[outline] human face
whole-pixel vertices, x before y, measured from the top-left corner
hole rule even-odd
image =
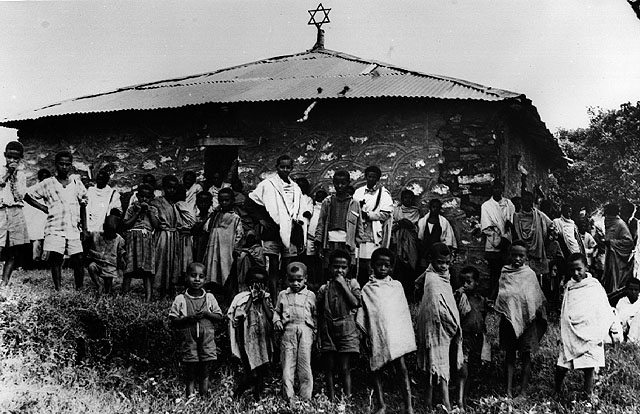
[[[337,278],[341,276],[346,278],[349,268],[349,261],[345,258],[341,257],[337,257],[332,260],[331,266],[331,272],[333,279]]]
[[[572,215],[572,209],[570,206],[566,206],[568,207],[563,208],[561,212],[562,216],[565,218],[569,219]]]
[[[376,172],[370,171],[366,174],[365,178],[367,185],[368,188],[372,188],[377,184],[380,179],[380,177]]]
[[[512,266],[518,268],[524,265],[526,261],[527,255],[527,250],[522,246],[515,245],[517,246],[512,246],[510,255],[511,261]]]
[[[212,205],[212,198],[207,196],[196,197],[196,205],[198,209],[201,214],[204,214],[208,212]]]
[[[211,178],[212,183],[216,188],[220,188],[222,186],[223,180],[222,174],[218,172],[217,172],[213,174]]]
[[[461,275],[463,282],[463,288],[465,292],[471,292],[476,290],[478,284],[471,273],[464,273]]]
[[[286,160],[281,160],[276,167],[276,169],[277,173],[282,180],[287,181],[289,180],[289,176],[293,169],[293,162],[294,161],[285,159]]]
[[[444,273],[448,271],[450,266],[451,260],[451,259],[450,255],[442,256],[443,255],[438,255],[433,258],[432,262],[432,266],[436,272],[440,273]]]
[[[346,193],[347,186],[349,185],[349,180],[346,179],[346,177],[337,177],[333,179],[334,188],[335,188],[337,194],[341,194],[342,195]]]
[[[635,284],[630,284],[626,289],[626,295],[630,302],[631,303],[635,303],[638,299],[638,298],[640,291],[640,286],[634,283]]]
[[[146,190],[138,190],[137,195],[138,201],[141,203],[149,203],[153,196],[153,194],[151,191],[144,189]]]
[[[530,212],[532,210],[533,206],[533,200],[532,198],[527,196],[522,198],[521,201],[522,210],[526,212]]]
[[[116,233],[118,225],[118,220],[117,218],[113,216],[108,216],[110,217],[107,217],[103,225],[104,234],[107,236],[114,236]]]
[[[222,210],[228,210],[230,209],[233,202],[233,198],[230,194],[224,193],[220,193],[222,194],[218,194],[218,199],[219,205]]]
[[[264,274],[258,273],[256,274],[255,274],[252,282],[249,287],[251,292],[253,296],[257,296],[261,291],[265,291],[266,289],[266,277]]]
[[[497,185],[493,185],[492,190],[492,197],[497,201],[501,199],[502,198],[502,194],[504,189],[502,185],[498,184]]]
[[[188,175],[184,175],[183,180],[183,184],[185,187],[187,189],[192,188],[191,187],[195,182],[196,181],[194,176],[190,174],[186,174]]]
[[[581,260],[576,260],[568,264],[568,270],[569,274],[576,282],[580,282],[582,280],[586,277],[586,267]]]
[[[287,280],[289,287],[292,291],[296,293],[302,290],[306,284],[306,276],[300,272],[297,272],[292,274],[290,272],[287,276]]]
[[[441,209],[441,203],[437,202],[433,202],[429,204],[429,207],[430,215],[434,215],[436,216],[440,215]]]
[[[18,164],[22,157],[19,151],[13,150],[7,150],[9,151],[5,151],[4,155],[6,160],[6,166],[14,169],[18,167]]]
[[[105,187],[108,183],[110,178],[108,173],[104,171],[101,171],[97,174],[96,179],[96,186],[101,189]]]
[[[380,256],[373,262],[373,266],[374,276],[378,279],[382,279],[386,278],[390,274],[392,267],[391,262],[391,258],[387,256]]]
[[[64,179],[67,178],[71,170],[72,166],[72,159],[69,157],[61,157],[56,161],[55,165],[58,178],[59,177]]]
[[[170,200],[175,200],[175,199],[177,195],[178,187],[177,189],[178,185],[179,184],[177,180],[172,180],[167,183],[166,184],[163,189],[165,194],[165,197]]]
[[[409,194],[403,194],[401,198],[401,203],[403,206],[408,207],[412,205],[413,203],[413,195]]]
[[[186,281],[188,286],[193,289],[201,289],[204,284],[205,279],[204,270],[202,266],[193,266],[189,268],[189,272],[187,275]]]

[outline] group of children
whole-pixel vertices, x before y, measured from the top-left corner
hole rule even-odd
[[[143,278],[146,299],[150,301],[154,285],[161,295],[167,295],[183,283],[186,289],[175,298],[169,314],[172,326],[181,332],[180,356],[185,368],[186,394],[207,393],[209,366],[217,357],[214,324],[225,317],[208,284],[213,281],[235,295],[227,312],[232,353],[241,360],[245,371],[235,391],[238,396],[250,388],[259,395],[268,364],[280,360],[284,394],[287,399],[294,398],[296,379],[300,398],[311,399],[314,380],[310,362],[315,348],[323,358],[327,396],[335,398],[334,376],[341,378],[343,397],[351,394],[351,365],[354,356],[365,351],[373,374],[377,413],[386,412],[381,370],[392,366],[401,388],[405,412],[412,412],[411,384],[404,356],[417,350],[417,367],[426,374],[426,405],[432,406],[435,387],[440,390],[443,405],[450,409],[449,386],[452,371],[458,381],[457,405],[463,406],[469,383],[488,347],[484,318],[491,307],[500,315],[500,345],[505,351],[507,395],[512,395],[517,355],[522,360],[521,393],[526,393],[531,372],[531,361],[547,328],[546,299],[535,272],[526,264],[530,250],[522,239],[511,243],[509,263],[501,269],[495,302],[487,301],[479,292],[479,270],[465,266],[453,284],[449,270],[456,241],[449,223],[439,214],[441,203],[430,202],[430,214],[420,218],[407,193],[397,211],[378,210],[389,194],[375,186],[380,177],[379,169],[369,167],[366,173],[368,184],[358,202],[350,189],[349,172],[337,171],[333,178],[336,194],[323,199],[312,213],[303,216],[312,226],[306,227],[313,252],[321,257],[328,278],[316,279],[317,286],[308,286],[309,260],[287,260],[285,289],[274,295],[272,273],[265,265],[258,235],[245,230],[247,218],[235,211],[235,191],[221,182],[204,192],[191,174],[185,174],[183,186],[174,175],[162,178],[162,193],[155,193],[153,177],[139,185],[122,218],[107,209],[101,231],[85,232],[86,188],[71,172],[73,157],[68,151],[55,155],[56,174],[27,189],[24,174],[18,167],[23,154],[22,144],[11,142],[5,149],[6,165],[0,173],[0,244],[7,251],[2,283],[8,284],[17,245],[25,244],[26,225],[21,209],[26,202],[47,214],[43,248],[49,259],[55,288],[60,289],[63,257],[68,254],[77,286],[81,288],[85,267],[93,281],[108,293],[115,278],[123,278],[123,292],[128,291],[132,278]],[[585,371],[585,392],[592,393],[594,369],[604,366],[604,341],[622,335],[601,284],[587,272],[587,257],[575,252],[565,260],[570,278],[565,287],[560,320],[562,346],[557,363],[555,391],[559,392],[568,368]],[[640,333],[635,317],[640,283],[636,278],[627,283],[627,299],[619,302],[617,313],[629,338]],[[392,228],[404,248],[388,249],[380,239],[389,236],[379,224],[392,219],[393,223],[409,222]],[[414,327],[406,295],[414,289],[419,303]],[[230,289],[231,273],[243,252],[249,258]],[[416,233],[420,241],[409,242],[402,230]],[[414,278],[421,263],[426,270]],[[370,249],[363,262],[361,249]],[[407,258],[408,250],[419,257]],[[404,267],[395,264],[402,259]]]

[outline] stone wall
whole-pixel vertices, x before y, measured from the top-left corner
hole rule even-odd
[[[277,157],[287,152],[296,161],[294,176],[308,176],[314,190],[321,188],[332,191],[331,177],[337,169],[348,169],[355,187],[364,184],[364,168],[373,164],[380,166],[383,172],[382,181],[397,199],[402,188],[411,188],[424,206],[433,197],[443,200],[445,214],[453,223],[460,241],[460,262],[471,262],[483,267],[478,220],[479,205],[490,196],[490,182],[498,175],[507,181],[507,196],[513,196],[519,188],[520,176],[518,164],[531,175],[530,183],[539,182],[544,186],[548,168],[541,161],[525,138],[512,132],[504,117],[503,104],[477,101],[442,101],[390,98],[374,100],[343,99],[319,101],[308,113],[308,119],[301,121],[310,102],[253,103],[228,106],[208,105],[195,108],[77,116],[62,121],[42,120],[19,132],[19,137],[25,146],[28,171],[33,180],[38,167],[53,168],[53,157],[60,149],[70,149],[74,154],[74,166],[86,179],[104,165],[113,165],[113,183],[122,192],[130,191],[144,173],[152,173],[159,179],[166,174],[180,175],[187,169],[197,171],[204,179],[205,150],[199,143],[202,138],[229,137],[245,140],[246,145],[239,150],[240,174],[247,190],[253,188],[266,173],[273,170]]]

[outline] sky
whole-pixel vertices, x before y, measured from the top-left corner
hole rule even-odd
[[[640,101],[640,23],[625,0],[322,0],[325,7],[330,8],[331,23],[324,26],[326,48],[423,72],[448,76],[525,94],[533,103],[551,131],[589,126],[588,107],[612,109],[623,103]],[[307,10],[316,8],[318,0],[245,0],[157,1],[92,1],[0,2],[0,119],[71,98],[113,90],[125,86],[210,71],[270,57],[304,51],[312,47],[316,36],[315,27],[306,25],[309,18]],[[0,141],[15,137],[15,130],[0,128]]]

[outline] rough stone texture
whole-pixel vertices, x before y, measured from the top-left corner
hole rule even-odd
[[[296,162],[294,176],[308,176],[314,190],[322,188],[332,191],[331,178],[336,169],[347,169],[356,188],[364,183],[364,169],[371,164],[379,165],[383,172],[382,181],[397,199],[402,188],[411,188],[418,196],[424,207],[430,198],[438,197],[443,201],[445,214],[452,222],[459,237],[461,250],[458,261],[483,266],[478,220],[480,204],[489,197],[491,180],[500,176],[506,183],[506,196],[512,196],[519,192],[521,170],[527,170],[529,187],[539,183],[543,188],[548,184],[550,166],[523,134],[515,132],[505,114],[505,104],[476,101],[443,101],[389,98],[374,100],[345,99],[319,102],[310,112],[306,122],[298,122],[310,102],[251,103],[226,106],[212,105],[181,109],[97,114],[67,117],[63,120],[43,119],[18,132],[25,147],[28,172],[33,179],[38,168],[45,167],[52,169],[55,152],[67,148],[74,153],[74,164],[84,178],[106,165],[112,165],[113,184],[124,193],[140,181],[141,174],[152,173],[159,179],[166,174],[180,175],[187,169],[196,171],[202,176],[223,164],[228,165],[229,146],[209,149],[209,156],[218,155],[216,164],[205,169],[205,150],[200,140],[219,137],[243,139],[246,144],[237,151],[240,161],[240,175],[247,190],[253,188],[266,172],[273,170],[277,157],[287,152]]]

